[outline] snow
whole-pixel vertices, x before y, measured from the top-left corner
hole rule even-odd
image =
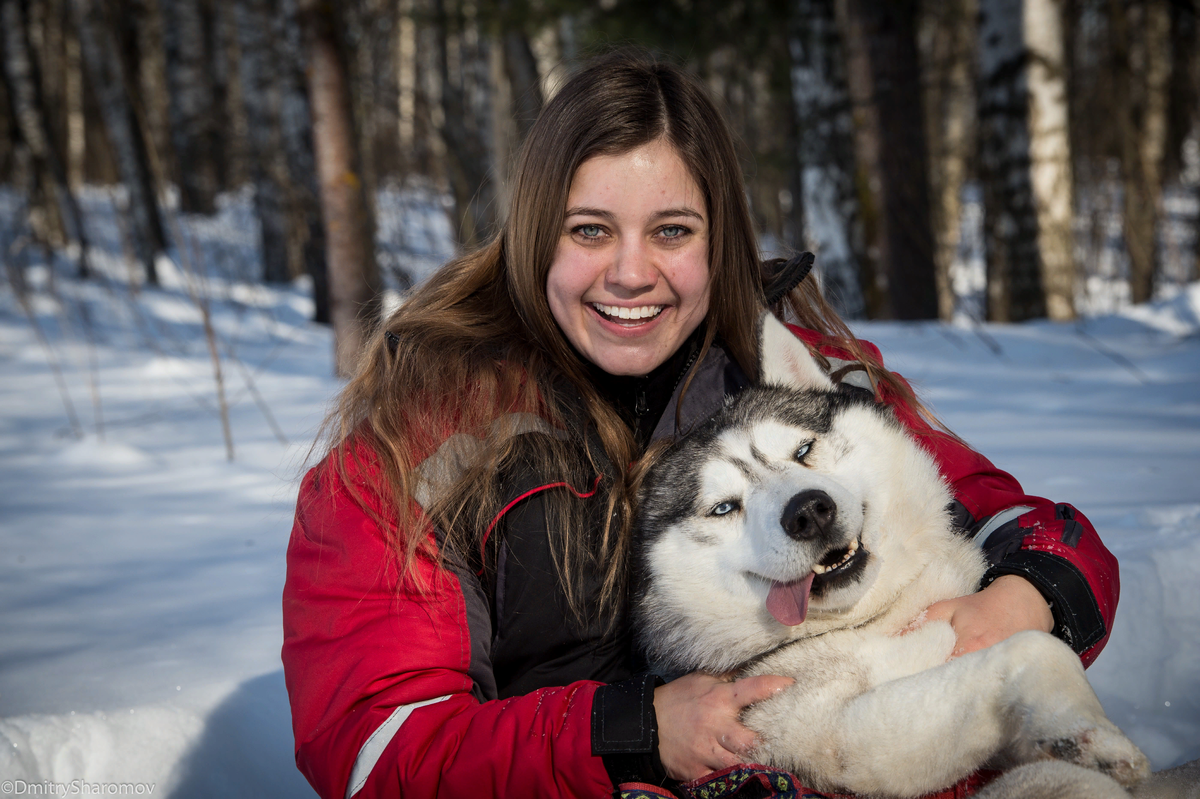
[[[162,266],[168,286],[131,292],[108,191],[90,190],[84,197],[100,279],[86,284],[69,279],[70,263],[47,268],[38,251],[23,250],[36,331],[8,283],[0,295],[0,778],[68,793],[72,785],[127,783],[170,796],[312,796],[293,764],[289,715],[279,658],[284,557],[295,494],[314,435],[339,384],[332,376],[330,332],[307,321],[311,308],[304,280],[283,288],[257,285],[246,272],[255,261],[248,197],[225,197],[219,217],[176,222],[187,244]],[[1089,674],[1108,712],[1162,769],[1200,755],[1200,283],[1159,301],[1070,324],[1035,323],[1011,326],[860,323],[855,331],[880,345],[890,366],[910,378],[952,428],[1037,493],[1074,504],[1090,517],[1122,563],[1122,599],[1111,641]],[[382,228],[395,246],[390,263],[419,279],[446,256],[444,220],[430,201],[398,195],[381,200]],[[210,303],[221,350],[235,459],[228,461],[199,300]],[[15,213],[10,196],[0,196],[0,216]],[[204,280],[196,276],[194,258],[206,265]]]

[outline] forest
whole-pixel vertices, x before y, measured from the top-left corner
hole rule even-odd
[[[0,0],[0,597],[0,779],[28,794],[66,793],[73,783],[140,786],[177,799],[315,796],[296,767],[291,713],[280,658],[285,560],[303,474],[324,454],[319,434],[372,327],[433,269],[493,236],[506,213],[506,182],[525,133],[546,99],[594,52],[636,46],[690,69],[708,85],[733,126],[763,258],[815,251],[817,279],[857,336],[876,344],[951,429],[1029,491],[1083,509],[1120,563],[1121,600],[1107,648],[1087,674],[1106,712],[1162,770],[1200,757],[1200,64],[1195,0]]]
[[[0,245],[7,282],[17,295],[30,291],[26,270],[37,260],[54,263],[65,280],[97,280],[81,192],[102,187],[115,205],[128,292],[157,284],[163,257],[187,262],[187,230],[218,211],[222,195],[249,190],[259,231],[256,260],[237,265],[244,281],[310,281],[316,321],[334,327],[337,373],[345,375],[379,315],[385,290],[402,291],[422,276],[412,265],[430,249],[380,234],[381,192],[409,198],[398,213],[443,212],[457,252],[492,237],[505,213],[507,170],[541,104],[582,60],[607,48],[637,45],[683,64],[710,86],[735,128],[747,176],[750,202],[765,255],[814,250],[826,294],[851,319],[1071,320],[1102,302],[1143,303],[1196,280],[1197,193],[1200,182],[1200,68],[1195,0],[342,0],[0,0],[0,189],[13,196],[0,220]],[[983,265],[973,283],[963,265],[966,249],[977,248]]]

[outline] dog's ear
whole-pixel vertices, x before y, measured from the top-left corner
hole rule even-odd
[[[764,311],[759,321],[759,384],[764,385],[777,385],[804,390],[834,390],[834,384],[812,356],[804,342],[795,335],[769,311]]]

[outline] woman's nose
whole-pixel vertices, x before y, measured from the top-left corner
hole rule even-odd
[[[607,278],[609,283],[630,291],[641,290],[653,287],[659,278],[658,269],[653,263],[650,251],[644,242],[635,238],[621,241],[614,254],[613,261],[609,268]]]

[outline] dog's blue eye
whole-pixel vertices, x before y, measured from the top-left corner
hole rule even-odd
[[[721,516],[726,515],[736,510],[740,507],[738,502],[733,501],[725,501],[715,506],[711,511],[711,515],[716,516]]]
[[[812,441],[805,443],[799,447],[795,453],[794,458],[798,461],[802,461],[809,452],[812,446]]]

